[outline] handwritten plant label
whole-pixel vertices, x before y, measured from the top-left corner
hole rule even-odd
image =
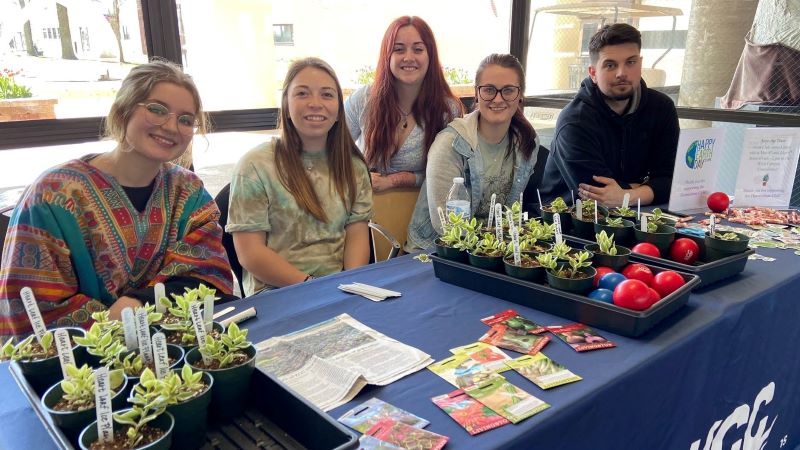
[[[576,218],[579,220],[583,220],[583,210],[582,206],[583,203],[581,199],[577,199],[575,209],[576,214]]]
[[[710,235],[711,237],[715,237],[716,221],[716,216],[712,214],[711,216],[710,214],[709,225],[709,229]]]
[[[521,211],[522,211],[522,208],[524,204],[523,201],[523,192],[520,192],[519,196],[519,200],[520,210]],[[521,212],[520,213],[520,217],[519,215],[518,222],[518,226],[521,227],[522,227],[522,212]]]
[[[637,198],[637,219],[640,220],[641,216],[641,199],[639,198]]]
[[[521,260],[519,238],[519,231],[517,227],[513,227],[511,231],[513,250],[514,264],[519,265],[521,264]]]
[[[598,204],[596,200],[594,202],[594,222],[595,224],[598,223]]]
[[[494,209],[496,221],[495,225],[496,237],[499,242],[503,242],[503,236],[502,223],[503,219],[502,212],[502,208],[500,203],[496,203],[494,206]]]
[[[99,441],[105,443],[112,442],[114,431],[111,400],[111,392],[109,376],[109,372],[107,367],[102,367],[94,370],[95,378],[95,398],[97,421],[97,430]]]
[[[442,207],[437,207],[437,211],[440,221],[442,228],[446,227],[448,222]]]
[[[66,369],[67,365],[71,365],[76,366],[74,355],[72,351],[72,346],[70,342],[68,330],[61,328],[54,330],[54,338],[57,350],[62,371],[63,378],[65,379],[69,378]]]
[[[494,215],[491,213],[489,214],[488,215],[487,228],[491,229],[491,228],[493,224]],[[495,205],[496,203],[496,193],[492,193],[490,205]]]
[[[155,374],[158,379],[163,379],[168,373],[169,367],[169,363],[167,351],[167,342],[164,333],[159,332],[152,336],[152,345],[154,356],[155,370]]]
[[[134,313],[131,307],[127,307],[122,310],[121,314],[123,325],[125,345],[128,351],[133,351],[138,349],[138,337],[136,329],[136,323]]]
[[[165,287],[163,283],[158,283],[154,285],[154,290],[155,304],[156,312],[161,313],[166,313],[166,306],[161,304],[160,298],[166,297]]]
[[[555,242],[558,244],[562,242],[563,240],[560,214],[554,214],[553,217],[553,225],[554,223],[556,229],[555,232]]]
[[[40,312],[32,289],[28,287],[23,287],[20,291],[20,293],[23,304],[37,340],[41,346],[41,341],[46,331],[46,327]]]
[[[153,357],[151,344],[147,311],[143,308],[137,308],[135,312],[135,316],[138,348],[139,347],[142,360],[145,365],[149,365],[153,364]]]
[[[647,232],[648,218],[647,216],[641,216],[640,221],[640,231],[645,232]]]
[[[205,329],[207,333],[210,333],[212,329],[213,316],[214,306],[214,297],[211,295],[206,295],[204,299],[204,307],[203,312]]]
[[[200,302],[195,302],[190,304],[190,313],[195,331],[198,346],[204,345],[206,340],[206,331],[201,310],[200,309],[201,305]],[[202,357],[205,364],[211,364],[211,359],[201,352]]]
[[[623,197],[622,204],[622,209],[627,209],[629,206],[630,199],[630,195],[629,193],[625,193]]]

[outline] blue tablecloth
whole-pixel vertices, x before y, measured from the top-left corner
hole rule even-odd
[[[518,424],[506,426],[471,437],[431,402],[429,398],[452,391],[453,387],[426,369],[384,387],[367,386],[355,400],[330,412],[333,417],[374,396],[432,421],[427,429],[450,437],[447,449],[521,448],[560,449],[729,449],[738,441],[742,448],[800,449],[800,360],[798,354],[800,307],[800,258],[789,251],[759,249],[761,253],[779,258],[777,262],[749,261],[743,274],[692,294],[688,305],[637,340],[599,330],[618,347],[579,354],[557,339],[545,346],[544,353],[583,377],[583,381],[545,391],[515,373],[506,373],[511,382],[553,405],[549,409]],[[567,320],[441,282],[434,277],[432,265],[405,257],[234,302],[238,309],[256,305],[259,317],[244,324],[254,342],[295,331],[345,312],[367,325],[391,337],[429,353],[437,360],[447,357],[451,348],[473,342],[488,329],[478,319],[511,307],[537,322],[548,325],[565,324]],[[11,379],[5,364],[0,367],[0,448],[52,448],[52,444]],[[403,292],[402,298],[377,303],[338,291],[337,284],[356,281]]]

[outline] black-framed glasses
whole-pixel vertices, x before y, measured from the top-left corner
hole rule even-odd
[[[484,101],[491,101],[495,99],[498,93],[500,93],[502,99],[510,102],[518,99],[521,91],[521,87],[511,85],[500,88],[493,85],[482,85],[477,87],[479,97]]]
[[[196,117],[191,114],[184,114],[180,115],[171,112],[164,105],[157,103],[138,103],[138,106],[144,107],[146,112],[145,118],[150,124],[160,126],[166,123],[171,115],[175,115],[177,119],[177,123],[179,132],[184,135],[193,135],[197,130],[198,126]]]

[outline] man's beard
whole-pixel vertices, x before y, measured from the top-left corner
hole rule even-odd
[[[602,95],[604,99],[611,101],[622,101],[627,100],[633,97],[634,93],[634,89],[631,89],[628,93],[624,94],[616,95],[612,96],[608,95],[604,92],[601,89],[601,95]]]

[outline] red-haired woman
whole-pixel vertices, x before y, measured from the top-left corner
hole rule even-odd
[[[425,176],[427,153],[437,134],[450,122],[463,114],[462,104],[451,91],[445,79],[439,57],[434,36],[429,26],[420,17],[404,16],[393,20],[383,36],[374,84],[363,87],[353,93],[345,103],[347,122],[351,135],[365,155],[371,174],[373,190],[378,192],[397,187],[421,186]]]

